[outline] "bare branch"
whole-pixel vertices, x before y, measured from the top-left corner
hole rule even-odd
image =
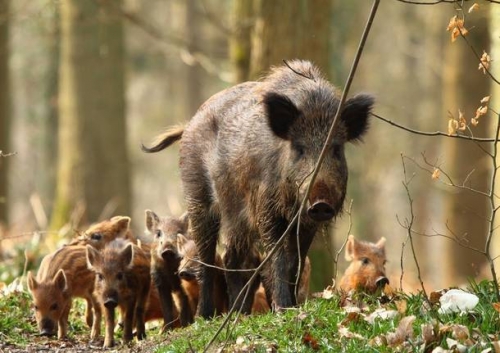
[[[334,263],[333,277],[335,285],[336,286],[338,271],[338,261],[341,253],[344,249],[348,240],[348,237],[351,232],[352,226],[352,208],[353,200],[351,199],[347,213],[349,217],[349,226],[347,232],[347,236],[346,236],[342,245],[338,250],[335,256]]]
[[[433,132],[429,132],[421,131],[409,128],[394,122],[379,115],[372,112],[371,115],[378,119],[383,121],[391,125],[396,127],[414,134],[426,136],[443,136],[445,137],[461,139],[474,141],[483,143],[484,142],[495,142],[495,138],[483,138],[460,135],[455,134],[451,135],[440,131]]]
[[[17,152],[6,153],[6,154],[2,152],[4,151],[0,150],[0,157],[8,157],[13,156],[17,154]]]
[[[412,229],[415,218],[413,207],[413,200],[410,193],[409,186],[411,180],[409,180],[407,174],[406,167],[403,154],[401,154],[401,158],[403,169],[404,178],[403,185],[406,191],[410,209],[410,220],[406,219],[405,229],[407,230],[407,239],[409,240],[414,260],[417,270],[417,276],[421,287],[424,294],[424,297],[427,302],[429,301],[422,278],[420,266],[417,258],[416,253],[415,247],[413,242]],[[401,281],[402,283],[402,276]]]

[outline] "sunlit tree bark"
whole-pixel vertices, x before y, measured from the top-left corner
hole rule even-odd
[[[9,34],[8,28],[9,22],[9,0],[0,0],[0,150],[5,154],[9,153],[10,143],[10,91],[8,63],[9,57]],[[8,176],[8,166],[10,157],[4,157],[0,156],[0,226],[8,221]]]
[[[125,103],[124,90],[124,51],[122,18],[113,6],[120,6],[122,2],[66,0],[60,2],[61,30],[61,46],[59,104],[59,160],[56,198],[52,221],[52,227],[56,229],[67,222],[76,205],[81,204],[85,206],[86,221],[94,221],[103,216],[110,216],[114,214],[129,214],[130,201],[128,159],[126,144]]]
[[[447,44],[444,60],[444,89],[443,93],[445,116],[449,112],[458,118],[459,110],[463,112],[468,120],[474,116],[482,98],[489,94],[490,84],[489,78],[477,69],[479,62],[472,52],[470,47],[459,37],[456,42]],[[468,246],[483,249],[488,228],[487,220],[490,212],[488,199],[471,191],[457,188],[450,188],[445,196],[446,202],[443,222],[449,230],[448,235],[453,235]],[[454,139],[446,139],[444,161],[446,170],[454,179],[457,184],[465,182],[465,186],[485,192],[489,192],[489,181],[491,174],[491,166],[485,153],[480,149],[476,143]],[[453,242],[449,242],[448,249],[444,252],[441,265],[447,269],[448,277],[452,284],[457,284],[457,278],[465,279],[477,274],[485,260],[483,256],[464,247],[458,246]],[[481,53],[489,47],[488,19],[482,18],[469,33],[467,38],[473,47]],[[487,136],[491,132],[488,122],[483,119],[479,125],[473,129],[474,136]]]

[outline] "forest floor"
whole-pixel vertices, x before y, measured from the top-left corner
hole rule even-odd
[[[393,292],[379,296],[358,295],[347,298],[332,290],[327,289],[301,306],[282,312],[248,316],[232,316],[225,327],[216,335],[227,316],[220,317],[208,322],[199,318],[189,327],[159,334],[159,323],[148,328],[147,339],[139,342],[135,340],[127,345],[120,345],[105,351],[114,352],[288,352],[325,352],[329,351],[356,352],[500,352],[500,327],[499,304],[491,282],[485,281],[466,288],[463,295],[475,302],[463,310],[446,310],[440,297],[447,291],[431,293],[428,298],[421,293],[409,294]],[[89,352],[102,351],[102,340],[94,343],[89,343],[89,330],[82,321],[84,304],[77,300],[70,318],[71,325],[68,339],[61,341],[54,338],[38,336],[29,293],[19,288],[9,293],[4,291],[0,298],[0,352]],[[120,342],[121,331],[117,329],[115,335],[116,341]]]

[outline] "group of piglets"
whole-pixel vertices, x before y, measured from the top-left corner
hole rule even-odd
[[[43,258],[36,278],[28,271],[28,288],[33,297],[36,318],[40,334],[49,336],[57,333],[59,339],[65,338],[68,330],[68,320],[73,298],[78,297],[85,299],[87,303],[85,317],[86,322],[91,329],[91,340],[97,340],[101,331],[101,316],[104,311],[105,329],[104,347],[111,347],[115,344],[114,331],[116,323],[115,308],[119,307],[123,329],[123,342],[128,342],[133,339],[134,331],[138,339],[146,338],[145,321],[163,319],[162,331],[191,324],[197,309],[199,296],[198,273],[201,265],[197,260],[197,248],[188,231],[188,218],[186,214],[178,218],[157,216],[153,211],[146,210],[146,242],[141,242],[130,231],[130,217],[117,216],[93,225],[71,242]],[[359,289],[371,292],[388,282],[384,272],[385,258],[384,237],[376,244],[361,242],[350,236],[346,245],[346,257],[351,263],[340,283],[340,288],[344,291]],[[217,255],[216,264],[219,269],[214,280],[214,293],[217,314],[228,312],[227,287],[221,257]],[[261,284],[254,295],[252,313],[268,312],[270,305]],[[306,259],[299,288],[298,301],[303,303],[308,295],[311,263]]]

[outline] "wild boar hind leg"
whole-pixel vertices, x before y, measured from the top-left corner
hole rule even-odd
[[[198,275],[198,279],[200,283],[200,296],[198,306],[198,315],[206,319],[214,317],[215,313],[214,280],[216,276],[215,261],[216,249],[220,225],[219,216],[210,212],[210,204],[206,208],[195,203],[195,207],[188,207],[191,224],[191,229],[198,251],[200,266],[200,270]]]
[[[253,301],[255,292],[259,284],[259,276],[253,279],[253,282],[247,286],[245,291],[240,296],[240,293],[253,275],[253,271],[241,271],[244,270],[250,270],[258,266],[258,259],[252,259],[253,254],[252,250],[252,246],[241,230],[232,230],[227,233],[227,243],[226,252],[224,256],[224,261],[225,275],[229,299],[229,309],[235,305],[235,309],[245,314],[250,314],[252,309]]]

